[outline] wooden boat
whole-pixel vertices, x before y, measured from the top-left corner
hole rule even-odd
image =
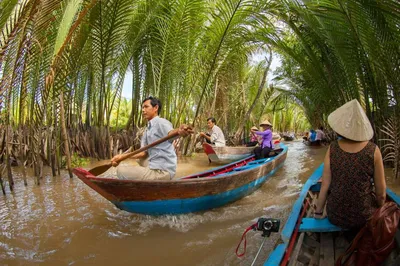
[[[308,141],[303,141],[303,142],[306,146],[315,147],[321,147],[323,146],[320,140],[311,142],[312,141],[306,140]]]
[[[273,132],[273,136],[272,139],[275,140],[280,140],[281,139],[281,135],[275,132]]]
[[[215,168],[207,171],[173,180],[125,180],[95,177],[87,171],[81,168],[74,169],[73,172],[86,184],[121,209],[130,212],[152,215],[179,214],[202,211],[222,206],[235,201],[253,192],[258,188],[283,165],[287,155],[287,146],[280,144],[283,150],[281,153],[274,157],[257,160],[252,156],[246,158],[227,165]]]
[[[213,146],[207,143],[203,143],[203,148],[209,159],[209,161],[214,163],[221,164],[225,164],[240,160],[247,157],[251,156],[255,147],[255,146],[251,147],[239,146],[230,147],[230,146],[219,147]]]
[[[294,136],[284,135],[282,136],[285,141],[292,141],[296,138]]]
[[[281,233],[281,244],[277,245],[263,266],[282,265],[317,265],[334,265],[337,258],[344,253],[349,244],[341,234],[342,229],[330,223],[328,218],[320,219],[311,218],[312,212],[311,207],[315,202],[321,186],[320,179],[322,177],[323,165],[321,165],[312,175],[305,184],[300,194],[298,199],[295,203],[287,221]],[[398,230],[396,237],[397,247],[389,257],[385,265],[399,265],[398,261],[393,263],[392,259],[400,254],[400,234]],[[387,188],[387,199],[396,202],[399,206],[400,202],[400,197]]]

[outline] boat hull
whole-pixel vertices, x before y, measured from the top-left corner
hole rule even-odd
[[[102,178],[95,177],[85,170],[80,168],[74,169],[74,173],[85,183],[104,197],[121,209],[130,212],[151,215],[180,214],[202,211],[222,206],[235,201],[253,192],[258,188],[283,165],[287,154],[287,147],[282,144],[283,152],[274,157],[255,161],[253,156],[230,164],[212,169],[204,172],[174,180],[167,181],[147,180],[125,180]]]
[[[256,190],[271,176],[283,165],[279,165],[268,174],[241,187],[214,195],[204,196],[193,198],[149,201],[136,201],[112,202],[119,208],[131,212],[152,215],[175,214],[180,214],[203,211],[223,206],[235,201],[252,193]]]
[[[308,141],[303,141],[303,142],[306,146],[313,147],[321,147],[325,146],[320,142],[322,141],[316,141],[312,142],[307,140]]]
[[[255,147],[247,147],[241,146],[231,147],[227,146],[223,147],[216,147],[211,145],[207,143],[203,143],[203,147],[204,151],[207,155],[210,161],[211,162],[219,164],[225,164],[240,160],[247,157],[251,156],[253,152]]]
[[[288,136],[284,135],[283,138],[285,141],[293,141],[295,138],[291,136]]]

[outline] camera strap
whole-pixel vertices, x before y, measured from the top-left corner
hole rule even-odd
[[[257,223],[254,224],[247,228],[243,234],[239,243],[236,249],[236,253],[237,257],[241,257],[245,255],[246,251],[246,243],[247,245],[246,234],[251,230],[255,230],[257,227]],[[238,254],[239,247],[240,249],[241,244],[243,241],[244,238],[244,247],[243,252],[244,253]]]

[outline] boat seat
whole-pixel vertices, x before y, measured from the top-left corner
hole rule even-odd
[[[247,165],[239,167],[233,169],[233,171],[241,171],[246,170],[252,168],[256,167],[254,166],[256,165]]]
[[[309,218],[303,218],[299,229],[299,232],[333,232],[340,231],[344,230],[342,228],[335,225],[331,224],[328,218],[321,219]]]
[[[232,174],[230,173],[232,172],[228,172],[226,173],[218,174],[214,176],[209,177],[211,178],[218,178]]]
[[[261,164],[265,163],[273,159],[271,158],[262,158],[264,159],[260,159],[249,162],[248,165],[252,165]]]

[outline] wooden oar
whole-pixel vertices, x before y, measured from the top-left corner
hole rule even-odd
[[[154,142],[137,150],[126,154],[126,157],[116,162],[118,162],[118,163],[134,155],[147,150],[152,147],[171,139],[179,135],[177,131],[176,133],[169,135]],[[94,169],[89,170],[89,172],[95,176],[99,175],[105,172],[110,168],[112,167],[112,165],[111,160],[110,162],[103,164],[93,168]]]

